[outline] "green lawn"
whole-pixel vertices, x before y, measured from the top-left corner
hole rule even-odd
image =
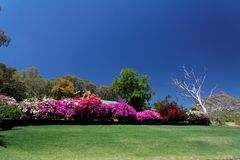
[[[39,126],[17,127],[9,131],[0,131],[0,138],[4,139],[7,146],[6,148],[0,146],[0,160],[85,160],[93,160],[97,159],[102,160],[116,160],[120,159],[135,160],[157,160],[164,159],[168,160],[175,159],[187,160],[208,159],[214,159],[218,160],[223,159],[240,159],[240,129],[238,128],[197,126],[142,126],[124,125],[102,126],[64,126],[57,125],[53,126]]]

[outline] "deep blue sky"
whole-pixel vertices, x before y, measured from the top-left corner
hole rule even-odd
[[[19,70],[32,66],[39,67],[43,76],[47,78],[51,78],[58,77],[65,74],[72,74],[92,81],[98,85],[111,85],[113,76],[118,76],[121,68],[126,67],[132,68],[143,74],[148,74],[151,78],[150,82],[154,90],[157,94],[152,101],[170,94],[175,97],[177,88],[171,84],[171,78],[179,73],[179,65],[184,64],[190,67],[196,66],[200,70],[206,67],[208,68],[206,84],[205,90],[207,91],[217,84],[219,90],[223,90],[229,92],[234,95],[240,96],[240,76],[239,72],[240,66],[240,0],[204,0],[200,1],[184,0],[88,0],[0,0],[0,5],[3,9],[0,13],[0,26],[12,39],[11,44],[6,48],[0,48],[0,61]],[[191,104],[183,99],[179,99],[181,103],[187,106]]]

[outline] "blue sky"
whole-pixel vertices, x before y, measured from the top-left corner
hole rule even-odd
[[[39,67],[43,76],[47,78],[51,78],[58,77],[65,74],[72,74],[92,81],[98,85],[111,85],[113,77],[118,76],[121,69],[125,67],[133,68],[142,74],[148,74],[151,78],[150,82],[153,87],[153,90],[157,93],[153,100],[164,97],[169,94],[174,97],[177,93],[177,88],[171,84],[171,77],[179,75],[179,66],[183,64],[189,67],[197,67],[200,72],[204,67],[208,68],[205,91],[209,91],[213,86],[218,85],[217,90],[223,90],[237,96],[240,96],[240,76],[239,72],[240,64],[240,0],[225,1],[221,0],[202,1],[182,0],[171,0],[167,1],[161,0],[84,0],[0,0],[0,5],[3,9],[0,13],[0,26],[12,39],[11,44],[6,48],[0,47],[0,61],[19,70],[32,66]],[[180,98],[180,103],[188,106],[192,103]]]

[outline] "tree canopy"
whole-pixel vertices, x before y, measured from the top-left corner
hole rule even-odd
[[[13,77],[16,72],[17,71],[13,68],[8,67],[4,64],[0,63],[0,92],[1,94],[5,94],[13,97],[17,100],[20,101],[27,97],[26,96],[25,91],[26,93],[26,88],[24,84],[20,81],[16,79]]]
[[[136,72],[135,70],[127,68],[123,68],[120,73],[120,77],[113,80],[113,88],[114,90],[117,94],[119,98],[125,98],[130,105],[134,106],[136,110],[142,110],[147,107],[147,103],[150,99],[152,97],[153,93],[151,90],[151,86],[148,84],[149,76],[145,75],[141,75]]]
[[[5,35],[4,31],[0,29],[0,47],[4,45],[7,46],[8,45],[10,41],[10,37],[9,37],[6,35]],[[1,8],[0,6],[0,10],[1,12]]]
[[[63,78],[59,78],[55,84],[52,89],[52,94],[53,98],[58,99],[66,98],[74,96],[73,95],[74,91],[74,87],[73,83],[68,80]]]

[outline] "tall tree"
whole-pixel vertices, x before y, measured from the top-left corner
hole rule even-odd
[[[148,84],[149,78],[149,76],[145,75],[139,75],[135,70],[127,68],[123,68],[120,73],[120,77],[113,80],[113,85],[112,85],[114,90],[117,94],[119,98],[125,98],[130,105],[134,106],[137,111],[142,110],[147,107],[147,103],[150,99],[152,97],[153,93],[151,90],[151,86]]]
[[[197,75],[193,69],[188,69],[184,66],[181,66],[183,75],[182,78],[174,78],[173,81],[174,84],[183,91],[182,94],[187,98],[189,98],[199,105],[203,112],[207,114],[207,110],[205,106],[205,102],[207,102],[203,100],[207,100],[204,97],[202,89],[206,78],[206,74],[201,75],[199,74]],[[209,97],[211,96],[216,87],[214,87],[211,91]]]
[[[50,81],[42,77],[38,68],[36,67],[30,67],[20,72],[16,72],[15,76],[13,77],[19,81],[23,82],[27,89],[26,93],[28,98],[32,98],[34,97],[40,99],[44,98],[45,97],[49,97],[51,94],[51,89],[52,87]]]
[[[55,84],[52,89],[52,94],[55,99],[60,99],[65,98],[72,97],[74,92],[74,88],[73,83],[68,80],[67,80],[63,78],[59,78]]]
[[[4,64],[1,64],[0,62],[0,92],[1,94],[5,94],[9,96],[13,97],[18,101],[20,101],[26,98],[26,88],[24,84],[20,81],[13,78],[13,76],[16,72],[17,71],[13,68],[8,67]]]

